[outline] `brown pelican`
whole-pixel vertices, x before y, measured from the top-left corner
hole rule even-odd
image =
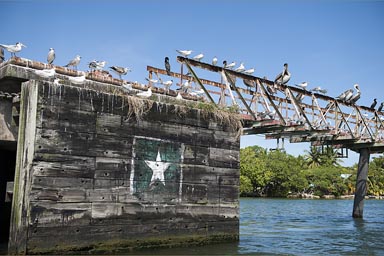
[[[291,75],[289,71],[288,70],[288,65],[286,62],[284,65],[284,71],[277,75],[274,82],[280,84],[286,84],[290,79]]]
[[[356,94],[352,96],[349,100],[346,99],[347,102],[354,104],[360,99],[361,93],[360,89],[358,84],[355,84],[354,87],[356,90]]]
[[[350,89],[342,93],[337,97],[336,98],[336,99],[341,100],[342,100],[346,101],[348,97],[349,100],[353,95],[353,89]]]

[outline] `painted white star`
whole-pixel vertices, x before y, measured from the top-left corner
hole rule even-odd
[[[151,185],[154,181],[159,180],[165,185],[164,174],[164,173],[170,165],[170,163],[162,162],[161,160],[160,153],[158,150],[156,161],[153,161],[145,160],[145,162],[148,166],[148,167],[152,169],[153,172],[151,180]]]

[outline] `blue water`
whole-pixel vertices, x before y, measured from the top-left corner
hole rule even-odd
[[[197,247],[162,249],[135,252],[135,254],[156,255],[288,255],[384,255],[384,200],[365,200],[364,219],[352,219],[353,200],[305,200],[275,199],[240,199],[240,241],[236,243],[231,243]]]

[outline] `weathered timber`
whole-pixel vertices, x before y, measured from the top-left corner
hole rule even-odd
[[[367,190],[367,186],[368,172],[370,153],[368,148],[365,148],[360,150],[360,154],[358,166],[356,183],[353,210],[352,216],[355,218],[362,218],[363,216],[364,200]]]
[[[239,141],[236,128],[225,115],[217,116],[208,109],[199,109],[197,105],[176,105],[164,98],[154,96],[163,102],[139,99],[135,97],[93,90],[89,84],[86,88],[59,85],[31,80],[23,84],[20,113],[20,127],[14,196],[11,234],[9,253],[33,254],[48,253],[72,253],[82,251],[90,253],[107,252],[152,246],[177,246],[187,242],[199,244],[238,239],[239,218]]]

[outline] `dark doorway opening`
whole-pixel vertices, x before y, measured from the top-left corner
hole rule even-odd
[[[5,146],[0,144],[0,221],[1,225],[0,232],[0,254],[7,253],[10,225],[11,209],[12,205],[13,185],[14,177],[15,173],[16,153],[15,145],[9,145]]]

